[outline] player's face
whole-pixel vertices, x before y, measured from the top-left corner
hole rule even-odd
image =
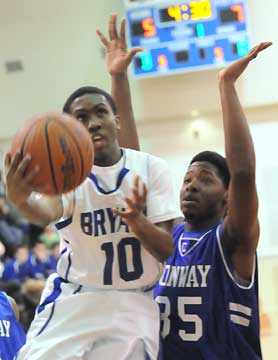
[[[71,110],[71,114],[85,126],[89,132],[93,141],[95,150],[95,157],[97,158],[101,153],[113,150],[113,146],[117,146],[117,129],[119,129],[119,124],[118,117],[113,112],[110,105],[102,94],[87,94],[75,99],[71,105],[70,110]]]
[[[208,162],[196,162],[191,165],[185,175],[183,185],[180,194],[181,209],[187,222],[194,225],[210,225],[216,221],[219,222],[226,212],[226,198],[227,192],[216,167]]]

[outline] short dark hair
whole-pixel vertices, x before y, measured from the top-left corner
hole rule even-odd
[[[226,188],[228,188],[230,180],[230,174],[226,159],[224,157],[217,153],[212,151],[203,151],[194,156],[190,163],[190,165],[191,165],[196,162],[208,162],[214,165],[217,169],[221,178],[223,181]]]
[[[95,87],[88,86],[84,86],[79,88],[72,93],[69,97],[65,103],[63,108],[63,112],[68,113],[70,113],[70,107],[73,101],[77,98],[87,94],[99,94],[104,96],[108,102],[111,107],[114,114],[117,115],[118,111],[117,110],[116,104],[112,96],[105,91],[99,88]]]

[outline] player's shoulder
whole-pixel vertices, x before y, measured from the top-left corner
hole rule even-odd
[[[0,290],[0,299],[8,301],[8,296],[5,292]]]
[[[128,160],[133,160],[141,162],[145,162],[150,165],[155,165],[163,167],[168,168],[167,162],[161,158],[152,154],[150,154],[146,152],[125,148],[124,151]]]
[[[0,304],[6,308],[7,309],[11,309],[7,311],[13,311],[16,316],[18,319],[19,314],[17,306],[15,300],[6,293],[2,291],[0,291]]]

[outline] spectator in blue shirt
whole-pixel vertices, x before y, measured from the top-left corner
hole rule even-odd
[[[29,255],[28,247],[24,245],[20,246],[16,251],[15,257],[7,261],[5,265],[4,270],[2,275],[2,279],[5,281],[12,281],[17,280],[21,282],[25,281],[25,280],[31,276],[31,269],[28,262],[28,253]]]
[[[42,280],[47,278],[51,272],[50,262],[49,261],[47,248],[44,242],[38,240],[33,246],[29,256],[28,262],[30,269],[31,274],[30,278],[38,279]]]

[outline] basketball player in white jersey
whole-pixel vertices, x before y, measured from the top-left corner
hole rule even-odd
[[[95,150],[95,162],[91,172],[83,184],[70,194],[53,198],[32,196],[32,192],[39,191],[31,186],[31,182],[38,170],[28,172],[29,156],[21,160],[19,152],[12,160],[9,153],[6,157],[7,180],[7,192],[10,199],[31,222],[43,226],[55,222],[61,236],[61,256],[56,273],[49,278],[34,320],[27,337],[27,343],[19,354],[18,360],[81,359],[95,359],[131,360],[157,359],[159,352],[159,310],[152,297],[152,288],[159,278],[161,271],[161,264],[172,252],[171,230],[172,220],[180,214],[172,205],[173,192],[168,170],[164,161],[151,155],[120,147],[116,135],[119,128],[119,118],[116,106],[110,95],[100,89],[89,87],[77,89],[69,98],[64,107],[64,111],[71,114],[86,127],[91,135]],[[113,16],[110,22],[110,41],[115,45],[112,50],[118,67],[122,65],[123,75],[136,51],[122,55],[116,50],[123,45],[124,33],[124,25],[118,37]]]

